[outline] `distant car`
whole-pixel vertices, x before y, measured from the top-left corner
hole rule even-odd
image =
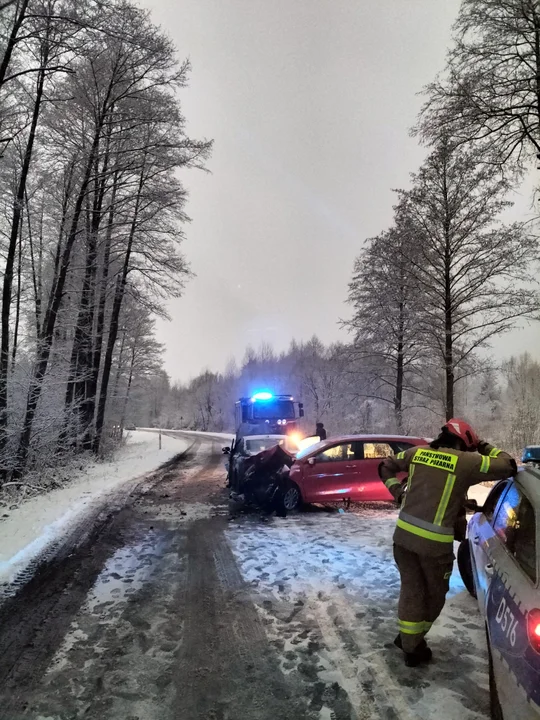
[[[522,464],[527,465],[540,466],[540,445],[531,445],[524,448],[521,460]]]
[[[392,501],[393,497],[379,478],[378,469],[381,459],[416,446],[429,444],[425,438],[402,436],[376,435],[350,435],[352,436],[333,437],[300,450],[290,472],[290,487],[287,498],[287,509],[291,509],[291,505],[299,506],[303,503],[326,503],[346,500],[355,501]],[[404,473],[399,479],[405,478]]]
[[[134,431],[136,430],[136,426],[133,424],[128,424],[125,429],[128,431]]]
[[[458,564],[463,581],[471,594],[477,598],[480,612],[485,622],[489,656],[489,669],[491,708],[493,720],[540,720],[540,592],[539,588],[540,566],[540,473],[537,469],[527,468],[518,473],[516,477],[496,483],[483,506],[474,514],[468,524],[468,539],[461,543],[458,550]]]
[[[228,471],[229,483],[232,488],[238,490],[243,483],[245,470],[246,460],[263,451],[279,445],[292,454],[296,453],[298,449],[297,444],[294,439],[286,435],[253,435],[240,438],[232,448],[223,448],[223,453],[229,456],[229,460],[226,464]]]

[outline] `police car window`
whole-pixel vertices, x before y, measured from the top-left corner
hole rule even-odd
[[[491,522],[493,518],[495,510],[503,494],[509,487],[509,482],[500,482],[494,487],[484,503],[483,509],[483,513],[487,519]]]
[[[498,511],[493,525],[495,532],[504,544],[512,545],[517,521],[517,513],[521,499],[521,495],[515,483],[512,483],[501,504]]]
[[[363,446],[364,454],[364,459],[384,458],[393,455],[393,451],[391,447],[388,443],[382,442],[364,442]]]
[[[517,520],[514,535],[512,547],[509,548],[515,559],[523,570],[533,582],[536,582],[537,576],[537,570],[536,565],[537,561],[536,544],[536,524],[534,508],[526,497],[522,496],[517,515]]]

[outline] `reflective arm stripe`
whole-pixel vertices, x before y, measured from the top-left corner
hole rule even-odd
[[[396,525],[403,530],[411,533],[426,539],[438,542],[453,543],[454,541],[454,534],[452,530],[450,534],[444,534],[440,532],[433,532],[417,526],[405,521],[399,517]]]
[[[494,448],[490,451],[489,456],[491,458],[496,458],[502,452],[500,449]]]
[[[442,524],[447,508],[454,486],[456,479],[455,475],[449,473],[446,481],[444,490],[435,516],[434,523],[437,526],[443,525]]]
[[[414,473],[415,467],[412,463],[409,468],[408,478],[407,485],[407,489],[406,487],[407,492],[403,498],[401,507],[403,508],[404,507],[406,502],[407,494],[409,492]]]
[[[394,486],[397,485],[401,485],[401,484],[397,478],[393,477],[395,478],[390,478],[388,479],[384,482],[385,486],[389,489]]]
[[[405,451],[401,451],[396,455],[396,459],[400,459],[398,460],[404,459],[405,455]]]
[[[482,456],[482,460],[480,468],[480,472],[482,473],[486,473],[489,471],[490,467],[491,461],[489,456]]]

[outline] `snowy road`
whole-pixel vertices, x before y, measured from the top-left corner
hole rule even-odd
[[[288,518],[263,521],[257,516],[242,516],[229,522],[223,486],[224,476],[219,444],[199,440],[182,460],[145,479],[107,513],[91,518],[54,559],[41,567],[29,584],[0,608],[0,718],[7,720],[114,720],[413,720],[478,720],[488,718],[487,667],[484,638],[475,605],[454,576],[450,600],[431,637],[436,661],[426,669],[406,669],[393,645],[398,579],[390,552],[394,510],[364,508],[345,514],[315,510]]]

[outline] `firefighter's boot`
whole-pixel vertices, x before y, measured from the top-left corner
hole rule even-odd
[[[426,641],[423,639],[414,651],[409,653],[405,652],[404,656],[405,665],[408,667],[415,667],[421,664],[426,664],[430,662],[432,658],[432,651],[427,645]]]

